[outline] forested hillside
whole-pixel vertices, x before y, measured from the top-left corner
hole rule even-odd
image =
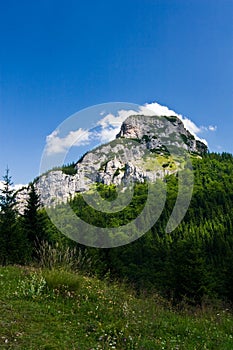
[[[84,247],[70,240],[61,234],[50,221],[44,209],[39,209],[39,198],[32,183],[26,210],[22,216],[17,213],[16,206],[15,193],[10,188],[11,181],[8,171],[4,179],[5,187],[1,194],[0,201],[1,210],[0,217],[0,261],[1,265],[39,263],[41,258],[41,246],[45,246],[45,242],[60,249],[67,246],[80,248],[76,251],[83,256],[83,269],[85,269],[85,261],[93,261],[88,266],[89,272],[104,278],[107,274],[109,278],[114,279],[126,280],[138,291],[155,291],[172,300],[176,303],[184,299],[191,303],[199,303],[205,298],[216,298],[233,301],[233,176],[233,156],[227,153],[219,154],[209,153],[202,158],[192,158],[195,177],[195,184],[191,204],[182,223],[171,234],[165,233],[165,228],[174,205],[177,193],[177,178],[174,174],[165,178],[168,188],[166,205],[160,218],[154,226],[144,236],[132,243],[121,247],[109,249],[101,249]],[[79,193],[70,203],[76,213],[82,218],[98,226],[118,227],[136,217],[143,207],[147,196],[147,185],[137,184],[135,188],[134,196],[130,205],[117,214],[103,214],[88,207]],[[100,186],[99,190],[102,196],[109,200],[114,199],[116,194],[114,186]]]

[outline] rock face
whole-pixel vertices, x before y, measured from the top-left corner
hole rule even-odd
[[[137,115],[132,115],[123,122],[121,129],[115,140],[100,146],[84,155],[75,165],[77,173],[73,175],[64,174],[61,170],[51,171],[46,174],[39,177],[35,184],[41,196],[42,205],[49,206],[54,205],[60,202],[64,202],[73,197],[75,193],[87,191],[95,183],[102,183],[108,185],[113,184],[126,186],[131,181],[144,182],[145,180],[154,181],[158,178],[162,178],[166,175],[175,173],[181,165],[183,158],[188,153],[195,155],[200,156],[207,152],[207,146],[196,139],[189,131],[185,129],[181,120],[177,116],[165,117]]]
[[[116,136],[117,138],[122,137],[143,140],[147,141],[147,148],[151,150],[156,148],[159,149],[164,143],[184,148],[188,151],[192,153],[197,153],[201,155],[207,151],[206,145],[196,139],[189,131],[185,129],[184,125],[180,119],[176,116],[164,117],[157,117],[159,116],[149,117],[141,115],[139,116],[137,115],[128,117],[123,123],[121,127],[120,133]],[[183,143],[179,142],[183,140]]]

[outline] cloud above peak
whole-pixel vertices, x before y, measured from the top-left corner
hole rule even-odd
[[[186,117],[184,117],[180,114],[179,114],[165,106],[163,106],[155,102],[148,104],[147,102],[141,109],[145,115],[149,115],[148,113],[154,113],[150,115],[164,116],[177,116],[183,123],[185,128],[198,139],[199,139],[198,135],[197,134],[201,132],[201,128],[199,127],[192,121]],[[206,140],[201,140],[204,141]]]
[[[190,119],[180,114],[179,114],[165,106],[163,106],[155,102],[151,102],[153,103],[146,103],[141,109],[146,115],[150,115],[152,114],[147,114],[150,109],[151,113],[154,112],[154,115],[163,116],[176,116],[183,122],[185,129],[186,129],[198,140],[199,140],[205,144],[208,145],[208,141],[204,139],[199,137],[199,133],[200,134],[206,131],[210,131],[213,132],[217,130],[217,126],[210,125],[208,126],[198,126]]]
[[[133,105],[131,109],[121,109],[113,113],[106,113],[104,110],[98,114],[100,118],[95,127],[91,129],[84,129],[80,127],[78,130],[71,130],[64,136],[60,136],[60,131],[57,129],[46,137],[46,145],[45,149],[47,155],[52,155],[67,152],[73,146],[83,146],[88,145],[90,146],[93,140],[97,143],[106,143],[114,140],[122,124],[126,118],[132,115],[142,114],[148,116],[177,116],[183,123],[185,128],[197,139],[208,145],[207,141],[198,135],[208,132],[212,132],[216,131],[217,127],[212,125],[206,126],[198,126],[190,119],[170,109],[166,106],[163,106],[156,102],[148,103],[141,106]]]
[[[73,131],[71,130],[66,136],[62,137],[60,137],[60,133],[57,129],[51,133],[51,134],[46,137],[46,146],[45,150],[47,155],[51,155],[59,153],[62,153],[69,150],[72,146],[79,146],[84,145],[89,143],[90,133],[88,130],[85,130],[81,128],[77,129],[79,130]]]
[[[157,103],[158,102],[153,102],[151,103],[146,103],[145,105],[141,106],[140,110],[143,114],[148,115],[166,116],[182,116],[165,106],[163,106]],[[148,113],[152,112],[151,113],[151,114]]]

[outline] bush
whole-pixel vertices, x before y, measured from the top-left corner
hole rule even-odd
[[[42,296],[44,293],[46,289],[46,281],[44,277],[40,274],[34,272],[27,276],[25,279],[21,279],[19,282],[16,293],[14,293],[18,296],[20,296],[31,299],[35,299]]]
[[[46,284],[49,290],[59,295],[68,296],[68,297],[72,296],[79,290],[80,284],[80,278],[77,274],[60,269],[54,269],[50,270],[44,270],[43,272],[43,276],[46,282]]]

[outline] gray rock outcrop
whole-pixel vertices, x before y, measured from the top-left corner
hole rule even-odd
[[[41,197],[42,204],[46,206],[51,206],[61,202],[65,202],[71,198],[77,193],[89,190],[94,183],[102,183],[108,185],[113,184],[126,186],[131,181],[144,182],[145,180],[154,181],[158,178],[162,178],[167,175],[177,172],[182,163],[182,160],[186,153],[201,156],[208,151],[206,145],[196,139],[184,126],[181,120],[177,116],[165,117],[137,115],[129,116],[123,123],[120,132],[116,135],[116,139],[106,144],[102,145],[87,153],[76,163],[75,167],[77,172],[73,175],[67,175],[61,170],[55,170],[41,176],[35,181],[35,185]],[[27,192],[25,189],[19,195],[22,204],[27,196]]]

